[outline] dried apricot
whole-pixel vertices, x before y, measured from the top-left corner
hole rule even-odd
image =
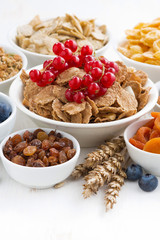
[[[149,127],[140,127],[137,132],[136,135],[136,140],[137,140],[145,144],[149,139],[150,138],[151,130]]]
[[[154,128],[151,132],[150,137],[150,139],[160,137],[160,132],[158,130],[154,130]]]
[[[132,145],[142,150],[143,150],[144,145],[145,144],[141,142],[132,138],[130,138],[129,141]]]
[[[148,152],[160,154],[160,138],[159,137],[157,138],[153,138],[147,142],[144,146],[143,150]]]
[[[152,119],[145,124],[144,123],[144,127],[148,127],[152,129],[153,128],[155,119],[154,118]]]
[[[23,154],[26,156],[30,156],[35,155],[33,154],[37,151],[37,147],[35,146],[30,146],[26,147],[23,151]]]
[[[159,130],[160,132],[160,114],[158,115],[157,116],[154,122],[155,129]]]
[[[155,118],[160,115],[160,112],[151,112],[151,116]]]

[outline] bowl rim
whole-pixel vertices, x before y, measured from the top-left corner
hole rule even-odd
[[[24,53],[29,54],[33,56],[49,58],[51,58],[55,55],[51,55],[47,54],[49,55],[33,52],[32,52],[21,47],[17,45],[13,39],[16,35],[15,33],[17,29],[17,27],[21,26],[25,24],[26,24],[32,20],[29,19],[28,21],[24,21],[21,25],[17,24],[12,27],[9,31],[7,35],[9,43],[14,47],[18,49],[19,51],[23,51]],[[97,54],[97,55],[104,51],[109,45],[111,42],[111,34],[110,30],[109,30],[107,25],[105,23],[103,24],[98,21],[96,21],[94,22],[98,25],[106,25],[107,29],[107,30],[108,41],[104,46],[97,50],[95,50],[95,54]],[[44,17],[40,18],[43,20],[48,20],[52,18],[42,18]]]
[[[134,122],[127,127],[124,132],[124,139],[126,143],[127,146],[128,144],[130,148],[134,150],[132,151],[137,151],[142,154],[152,156],[152,157],[155,156],[159,156],[160,158],[160,154],[148,152],[140,149],[136,147],[130,143],[128,138],[127,135],[129,130],[130,132],[130,128],[131,128],[137,124],[138,123],[142,123],[142,127],[143,125],[143,124],[151,120],[152,119],[154,118],[152,117],[149,118],[141,119]],[[136,132],[138,129],[137,127]]]
[[[9,91],[9,95],[15,102],[18,108],[23,112],[29,116],[37,120],[39,120],[46,123],[53,124],[61,126],[65,127],[69,127],[78,128],[76,127],[84,128],[107,127],[124,124],[128,122],[136,119],[142,116],[148,112],[154,107],[152,103],[148,110],[147,105],[150,103],[148,102],[144,108],[135,114],[129,117],[114,121],[101,123],[90,123],[86,124],[80,123],[70,123],[58,121],[51,119],[46,118],[39,115],[33,112],[32,112],[23,105],[22,102],[20,102],[13,96],[15,91],[16,91],[18,85],[16,84],[22,84],[19,75],[11,85]],[[152,101],[154,104],[155,105],[157,101],[158,97],[158,92],[153,82],[148,78],[147,84],[148,83],[150,84],[152,88],[151,90],[154,92]],[[38,65],[27,70],[27,74],[31,69],[33,69],[37,68],[38,69],[42,68],[42,65]]]
[[[42,130],[47,131],[55,130],[56,131],[59,133],[60,133],[69,139],[72,140],[74,146],[76,150],[76,154],[70,159],[67,162],[53,166],[45,167],[32,167],[19,165],[12,162],[4,156],[3,149],[6,142],[9,138],[14,136],[14,135],[18,134],[22,136],[22,135],[26,130],[31,131],[33,131],[37,129],[38,128],[29,128],[25,129],[19,130],[15,132],[13,132],[3,139],[3,140],[0,144],[0,155],[2,159],[2,161],[6,162],[12,166],[14,166],[21,169],[33,169],[30,171],[36,171],[36,168],[39,171],[47,171],[49,169],[53,169],[62,168],[66,166],[71,164],[73,162],[78,160],[80,153],[80,147],[79,143],[75,137],[74,137],[70,134],[66,132],[58,130],[58,132],[56,129],[52,128],[41,128]],[[45,169],[47,170],[44,170]]]
[[[2,98],[6,100],[7,103],[9,103],[12,109],[12,111],[10,115],[6,120],[1,123],[0,124],[0,128],[6,125],[11,121],[12,121],[14,117],[16,114],[16,106],[14,102],[15,101],[11,101],[11,98],[5,94],[1,92],[0,91],[0,96],[2,96]]]
[[[8,50],[5,49],[10,49],[9,51],[10,51],[14,54],[20,55],[22,59],[22,63],[23,63],[21,70],[15,75],[10,78],[5,80],[1,82],[0,81],[0,86],[5,84],[5,83],[9,82],[13,80],[19,76],[21,74],[22,70],[22,69],[26,69],[28,64],[28,62],[27,58],[24,54],[24,53],[18,50],[12,46],[5,44],[0,42],[0,47],[2,47],[5,51],[5,52],[7,51],[8,53]]]
[[[131,64],[136,63],[140,65],[140,66],[151,67],[149,68],[159,69],[160,71],[160,65],[155,65],[141,62],[131,59],[122,54],[118,49],[118,48],[120,45],[121,44],[127,41],[127,40],[124,36],[121,40],[117,41],[117,45],[116,43],[114,47],[117,53],[122,59],[124,58],[125,60],[130,62]]]

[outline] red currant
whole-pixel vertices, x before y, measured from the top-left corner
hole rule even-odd
[[[81,49],[81,55],[84,56],[88,55],[92,55],[93,51],[92,47],[88,45],[84,45]]]
[[[107,69],[106,67],[105,72],[110,72],[114,74],[116,73],[115,69],[110,67]]]
[[[80,58],[76,55],[72,55],[69,61],[70,62],[68,62],[70,67],[79,67],[80,63]]]
[[[53,67],[57,70],[61,70],[64,69],[65,65],[65,59],[60,56],[57,57],[56,56],[53,60],[53,64],[52,62]]]
[[[82,79],[78,77],[74,76],[76,77],[74,77],[69,81],[69,85],[71,89],[76,90],[80,88],[81,87]]]
[[[91,75],[89,74],[85,74],[83,77],[83,81],[82,82],[84,86],[89,86],[91,82],[92,84],[93,80],[93,79]]]
[[[75,52],[77,49],[77,45],[76,41],[72,40],[67,40],[64,45],[65,45],[66,48],[68,48],[73,52]]]
[[[91,71],[93,67],[93,61],[90,61],[86,63],[84,67],[84,69],[87,73]]]
[[[100,83],[99,85],[100,89],[98,93],[95,95],[98,97],[102,96],[107,92],[107,88],[103,87]]]
[[[102,75],[102,70],[100,68],[96,67],[94,67],[91,71],[91,75],[95,81],[100,79],[100,78]]]
[[[84,96],[88,96],[89,95],[88,90],[89,89],[87,89],[83,90],[83,92]]]
[[[90,61],[94,61],[95,60],[94,56],[90,55],[86,55],[83,60],[84,64]]]
[[[82,101],[83,101],[85,97],[83,93],[84,92],[78,91],[80,92],[76,92],[73,97],[73,100],[77,103],[82,103]]]
[[[79,54],[78,57],[80,60],[79,64],[79,68],[80,68],[84,65],[83,61],[84,63],[84,57]]]
[[[37,81],[37,85],[40,87],[45,87],[47,85],[45,81],[42,80],[44,79]]]
[[[48,69],[51,65],[53,60],[49,59],[51,60],[46,60],[43,64],[43,69],[45,69],[45,67],[48,71]]]
[[[68,101],[72,102],[73,100],[73,95],[74,95],[72,90],[71,89],[67,89],[65,93],[65,96]]]
[[[35,69],[34,69],[30,71],[29,74],[30,78],[33,82],[37,82],[37,81],[41,80],[41,72],[39,70]]]
[[[103,63],[105,67],[109,67],[109,63],[110,63],[104,56],[100,56],[99,59],[101,62],[102,63]]]
[[[57,44],[56,42],[53,46],[53,52],[57,55],[58,55],[62,52],[61,51],[65,49],[65,47],[63,43],[59,42]]]
[[[115,80],[115,75],[113,73],[107,72],[109,73],[105,73],[101,79],[100,81],[102,85],[103,86],[107,88],[111,87],[113,84]]]
[[[94,82],[92,83],[88,86],[88,93],[91,95],[95,95],[99,92],[100,88],[98,84]]]
[[[72,52],[69,48],[65,48],[64,51],[63,49],[59,55],[67,61],[71,58],[72,54]]]
[[[117,73],[119,70],[119,69],[118,65],[114,62],[110,62],[109,66],[112,68],[114,68]]]
[[[50,84],[54,81],[55,77],[55,76],[51,71],[47,70],[43,72],[42,75],[42,79],[44,83],[45,81],[46,85],[49,84]]]
[[[101,62],[97,60],[96,60],[94,61],[93,62],[93,67],[97,67],[101,69],[103,69],[103,66]]]
[[[52,73],[54,74],[55,78],[57,77],[59,73],[58,70],[57,70],[52,66],[47,69],[48,70]]]

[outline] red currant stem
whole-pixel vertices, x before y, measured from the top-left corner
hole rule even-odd
[[[53,60],[51,60],[51,61],[45,68],[41,70],[42,72],[46,70],[53,62]]]

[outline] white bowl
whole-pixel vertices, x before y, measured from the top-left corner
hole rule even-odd
[[[26,56],[20,51],[12,47],[2,43],[0,43],[0,47],[2,47],[5,51],[7,53],[11,53],[16,54],[21,56],[23,64],[22,69],[26,69],[27,68],[27,64],[28,62]],[[9,89],[10,85],[15,78],[20,75],[20,74],[22,70],[20,70],[17,74],[10,78],[4,81],[0,82],[0,92],[2,92],[6,93]]]
[[[54,55],[47,55],[34,52],[29,51],[18,46],[16,43],[17,27],[24,24],[20,23],[22,24],[19,24],[13,28],[12,29],[9,33],[8,35],[8,39],[11,45],[16,49],[23,52],[26,56],[28,60],[29,65],[27,66],[30,68],[37,65],[42,64],[45,60],[50,59],[52,59]],[[107,27],[107,34],[109,37],[108,43],[106,45],[99,49],[95,51],[97,57],[98,56],[104,55],[104,54],[109,47],[110,45],[110,41],[111,35]],[[97,23],[98,26],[103,25],[98,23]],[[27,24],[29,22],[28,20]]]
[[[11,107],[12,111],[11,115],[10,115],[4,122],[0,123],[0,141],[1,141],[9,134],[10,134],[13,129],[14,125],[15,125],[16,115],[16,106],[14,102],[11,98],[4,94],[0,92],[0,102],[9,103]]]
[[[56,128],[69,133],[76,137],[82,147],[91,147],[96,146],[100,144],[105,140],[118,135],[131,123],[150,111],[153,108],[157,101],[158,93],[155,86],[151,80],[148,80],[146,86],[150,86],[152,88],[150,92],[149,100],[146,106],[140,111],[134,115],[123,119],[110,122],[102,123],[95,123],[85,124],[71,123],[63,122],[50,119],[43,117],[29,110],[22,104],[23,96],[23,88],[24,86],[22,82],[19,77],[11,85],[9,93],[12,99],[14,99],[17,106],[20,110],[32,118],[39,126],[46,127]],[[40,66],[36,66],[36,69],[42,69],[42,65],[38,65]],[[30,70],[26,71],[29,72]]]
[[[160,104],[156,103],[155,107],[154,108],[155,113],[156,112],[160,112]],[[158,91],[158,95],[160,96],[160,81],[158,81],[155,85]]]
[[[124,132],[124,138],[127,148],[128,152],[130,156],[133,161],[141,166],[147,171],[152,174],[158,176],[160,176],[160,154],[156,154],[144,151],[139,149],[132,145],[129,141],[130,138],[134,136],[138,129],[150,120],[153,118],[149,118],[147,119],[139,120],[135,122],[128,126]]]
[[[125,39],[122,40],[117,43],[119,44],[115,44],[115,49],[118,54],[122,60],[125,64],[126,65],[129,67],[133,67],[137,69],[138,70],[142,70],[147,73],[149,78],[154,82],[160,81],[160,66],[156,65],[149,64],[136,61],[129,58],[128,58],[118,51],[118,46],[119,46],[126,41],[125,40]]]
[[[28,130],[32,132],[36,129],[31,129],[26,129],[15,132],[6,137],[2,142],[0,146],[0,154],[2,161],[3,164],[9,176],[16,181],[28,187],[35,188],[47,188],[51,187],[60,182],[66,179],[72,172],[77,162],[80,152],[80,147],[78,141],[72,136],[71,135],[64,132],[59,131],[62,135],[62,136],[66,137],[71,140],[72,140],[74,148],[76,149],[76,153],[74,157],[66,162],[65,163],[54,166],[46,167],[32,167],[22,166],[14,163],[10,161],[4,156],[3,152],[3,148],[5,144],[9,137],[13,137],[15,134],[19,134],[22,136],[25,131]],[[42,129],[48,133],[54,129],[44,128]]]

